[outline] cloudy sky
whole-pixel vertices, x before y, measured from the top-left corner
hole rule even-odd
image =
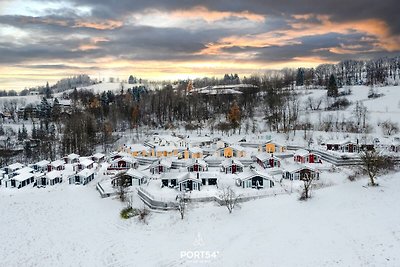
[[[146,0],[0,0],[0,89],[16,89],[55,81],[59,78],[81,73],[90,74],[93,78],[114,76],[126,80],[129,74],[152,80],[186,78],[205,76],[219,76],[225,73],[238,73],[242,76],[261,72],[266,69],[279,69],[283,67],[315,66],[321,63],[337,62],[343,59],[363,59],[398,55],[400,50],[400,21],[398,0],[296,0],[245,0],[166,1]]]

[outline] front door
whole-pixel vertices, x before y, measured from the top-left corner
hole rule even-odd
[[[232,172],[233,174],[236,173],[237,169],[237,166],[236,165],[232,165]]]

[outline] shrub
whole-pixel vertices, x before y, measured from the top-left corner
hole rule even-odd
[[[120,213],[121,218],[124,219],[128,219],[135,216],[139,215],[139,213],[137,209],[133,209],[132,207],[127,207],[123,209],[122,209]]]

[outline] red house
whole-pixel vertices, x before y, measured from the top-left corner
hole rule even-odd
[[[304,163],[322,163],[322,162],[319,156],[304,149],[300,149],[294,152],[294,160],[295,162]]]

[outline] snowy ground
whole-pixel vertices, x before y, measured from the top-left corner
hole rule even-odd
[[[135,219],[123,220],[118,217],[122,204],[114,199],[101,199],[95,189],[95,182],[85,186],[58,185],[54,188],[10,190],[0,189],[0,257],[2,266],[218,266],[400,266],[400,215],[396,207],[400,200],[400,173],[397,177],[387,176],[379,181],[381,186],[377,188],[365,188],[366,180],[343,184],[315,191],[314,198],[306,202],[299,202],[297,194],[277,196],[245,203],[230,215],[225,208],[212,203],[200,204],[190,208],[185,219],[181,222],[178,212],[152,213],[146,226]],[[209,253],[210,257],[191,258],[196,253]]]

